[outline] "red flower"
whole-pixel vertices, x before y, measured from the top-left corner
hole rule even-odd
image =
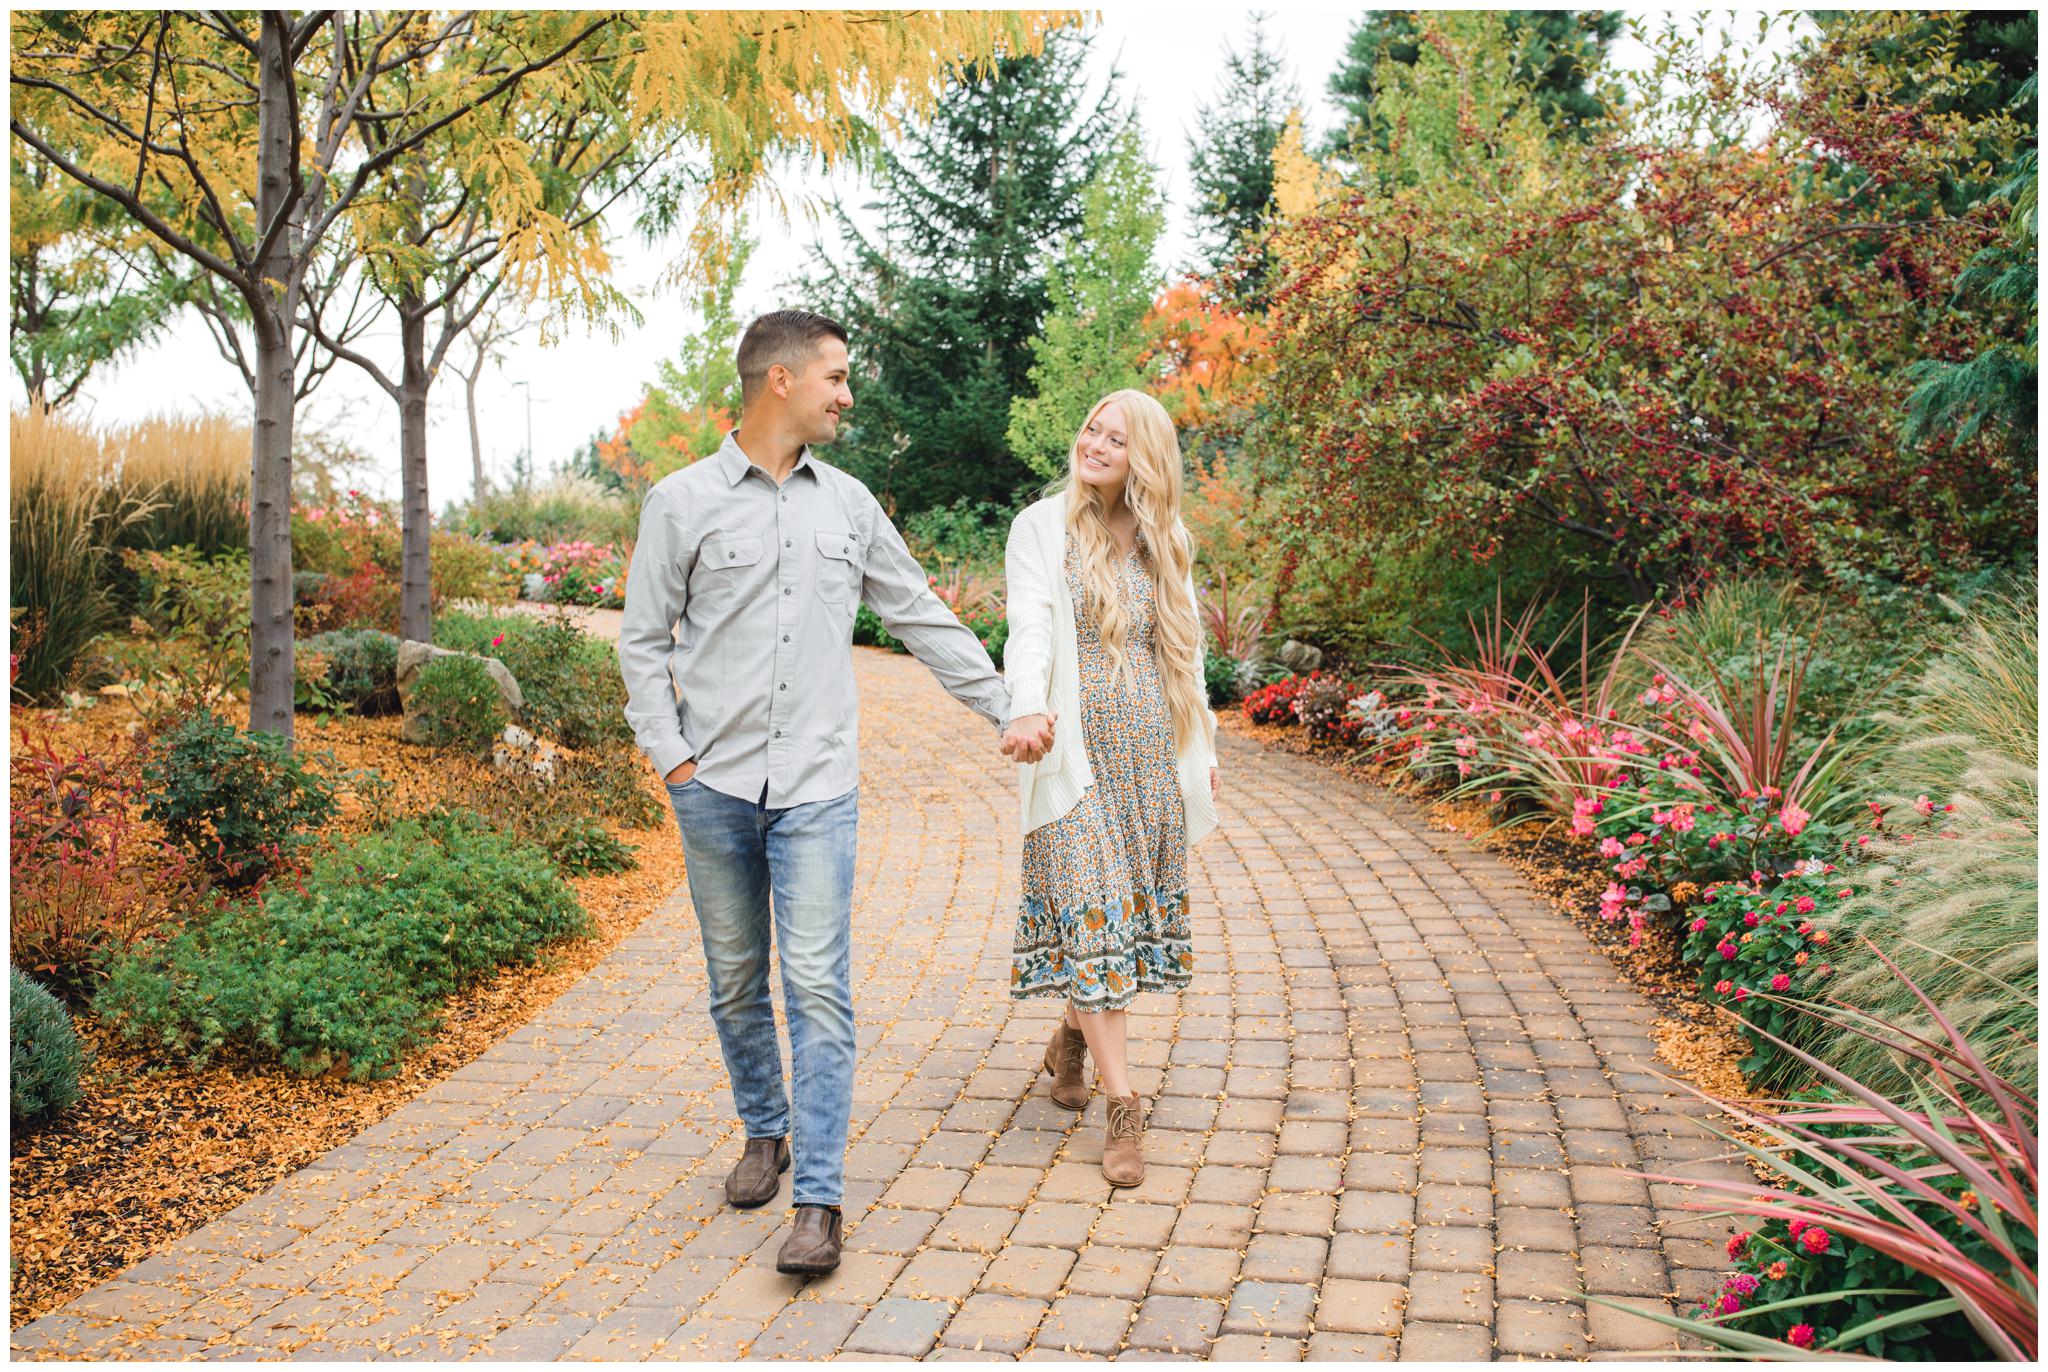
[[[1733,988],[1733,984],[1730,980],[1722,979],[1716,983],[1715,988],[1717,994],[1724,996],[1728,995]]]
[[[1747,1250],[1748,1242],[1751,1236],[1749,1231],[1742,1231],[1730,1237],[1726,1246],[1727,1255],[1732,1261],[1741,1258]]]
[[[1787,1342],[1797,1347],[1804,1349],[1812,1346],[1815,1340],[1815,1332],[1812,1326],[1805,1324],[1800,1324],[1793,1327],[1788,1333],[1786,1337]]]
[[[1801,1246],[1810,1254],[1818,1255],[1826,1253],[1830,1246],[1830,1235],[1823,1229],[1814,1226],[1800,1236]]]
[[[1772,977],[1771,988],[1774,992],[1783,992],[1789,988],[1791,979],[1788,974],[1780,973]]]

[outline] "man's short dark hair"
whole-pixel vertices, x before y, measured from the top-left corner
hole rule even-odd
[[[753,401],[771,366],[779,364],[794,371],[813,356],[820,341],[830,336],[845,344],[850,340],[846,329],[831,318],[809,311],[792,309],[775,311],[756,318],[747,328],[739,343],[736,361],[742,385],[742,406]]]

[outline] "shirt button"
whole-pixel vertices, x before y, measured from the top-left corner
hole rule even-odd
[[[778,739],[782,737],[782,731],[776,729],[773,736]]]
[[[779,684],[778,689],[782,691],[786,691],[787,687],[786,683],[781,683],[783,684]]]
[[[786,634],[782,636],[782,642],[786,643],[790,642],[790,636]]]
[[[785,547],[793,547],[793,540],[785,540]]]
[[[785,596],[792,595],[792,588],[785,588],[784,592]]]

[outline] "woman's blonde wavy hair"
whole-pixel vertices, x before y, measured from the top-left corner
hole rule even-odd
[[[1067,493],[1065,523],[1079,550],[1087,613],[1092,613],[1113,674],[1129,680],[1125,649],[1131,625],[1119,594],[1121,553],[1107,523],[1103,495],[1079,477],[1081,439],[1102,410],[1113,403],[1121,407],[1125,421],[1129,470],[1123,498],[1137,516],[1154,581],[1155,649],[1177,749],[1196,739],[1209,742],[1210,721],[1202,676],[1203,627],[1188,588],[1193,544],[1181,516],[1183,464],[1174,426],[1165,408],[1149,394],[1129,389],[1112,392],[1091,406],[1071,445],[1067,477],[1049,489]]]

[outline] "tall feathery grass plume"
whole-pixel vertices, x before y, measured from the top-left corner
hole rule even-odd
[[[207,556],[248,548],[248,493],[252,434],[247,423],[218,414],[150,418],[107,433],[106,445],[118,483],[128,492],[155,492],[154,508],[122,538],[122,546],[164,550],[187,545]]]
[[[2032,1038],[2038,1012],[2038,632],[2034,592],[2024,587],[1979,599],[1945,646],[1930,659],[1900,707],[1883,716],[1888,747],[1878,770],[1888,810],[1911,836],[1873,845],[1872,862],[1848,872],[1856,893],[1840,908],[1843,927],[1874,940],[1938,1004],[1993,1067],[2030,1092],[2038,1086],[2038,1055]],[[1828,993],[1859,1010],[1926,1036],[1935,1026],[1895,973],[1858,941],[1845,945]],[[1905,1087],[1905,1059],[1887,1046],[1851,1034],[1824,1032],[1818,1055],[1859,1079],[1889,1087]],[[1936,807],[1923,823],[1911,824],[1915,805]]]
[[[154,510],[154,494],[114,480],[102,438],[82,424],[39,409],[10,414],[10,644],[13,697],[29,701],[48,701],[62,693],[85,646],[113,621],[117,611],[111,583],[118,541]]]

